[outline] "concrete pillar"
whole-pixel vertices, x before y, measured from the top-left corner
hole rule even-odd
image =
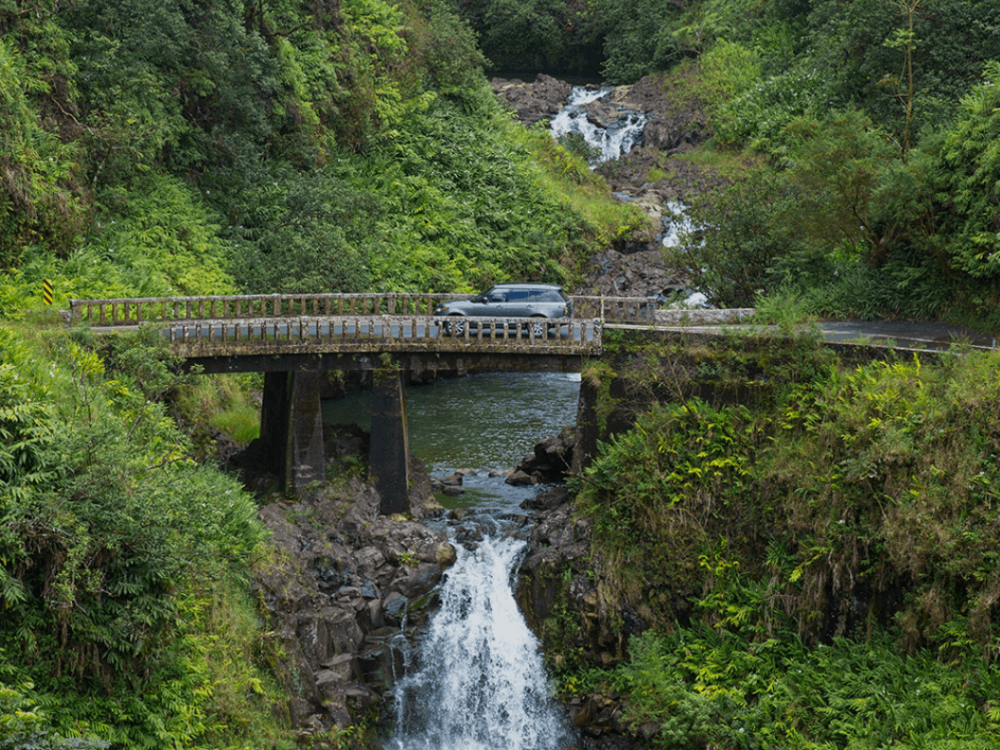
[[[320,398],[323,375],[318,372],[266,372],[261,421],[261,440],[267,468],[277,475],[282,488],[297,491],[312,483],[326,481]]]
[[[582,377],[580,386],[576,430],[577,440],[573,454],[573,464],[570,471],[575,474],[581,474],[590,464],[596,455],[599,436],[599,427],[597,414],[599,391],[599,385],[587,377]]]
[[[402,375],[401,371],[391,368],[375,370],[373,399],[369,470],[381,497],[380,512],[384,515],[409,512],[408,436]]]

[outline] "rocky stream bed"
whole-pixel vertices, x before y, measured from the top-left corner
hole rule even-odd
[[[597,165],[596,171],[606,178],[614,194],[640,207],[651,218],[653,227],[665,226],[664,219],[670,220],[669,204],[687,204],[695,195],[724,183],[724,179],[716,170],[700,166],[681,157],[711,136],[703,106],[694,100],[679,101],[671,97],[660,78],[649,75],[633,85],[614,87],[607,97],[581,106],[589,120],[600,127],[607,127],[630,111],[644,113],[646,120],[642,142],[620,157]],[[648,235],[631,239],[620,247],[608,249],[590,259],[584,284],[576,293],[612,296],[655,296],[685,289],[688,282],[662,259],[663,246],[658,232],[652,230]],[[505,102],[517,119],[529,126],[543,120],[551,120],[567,103],[573,85],[542,74],[533,82],[495,78],[490,82],[498,97]]]
[[[281,658],[274,666],[289,695],[288,712],[304,746],[327,747],[331,729],[360,723],[386,734],[392,713],[392,688],[404,673],[404,650],[436,609],[436,587],[456,558],[456,543],[473,548],[498,521],[472,509],[445,510],[434,498],[431,479],[417,462],[414,468],[410,515],[389,517],[378,514],[379,497],[375,489],[356,478],[327,484],[293,499],[280,499],[261,507],[260,517],[273,534],[274,558],[266,573],[258,577],[255,586],[270,616],[269,631],[278,642]],[[585,568],[588,529],[585,523],[572,521],[566,489],[557,486],[523,503],[523,514],[509,514],[503,520],[507,532],[523,536],[528,544],[520,569],[517,599],[533,627],[566,600],[586,625],[582,635],[595,663],[608,665],[620,658],[627,633],[614,630],[593,584],[581,573],[566,588],[555,586],[549,573],[565,566]],[[578,750],[603,748],[622,749],[637,747],[622,735],[617,696],[597,695],[572,700],[565,708],[567,720],[579,729]],[[509,483],[549,483],[562,479],[573,462],[574,431],[569,429],[540,442],[511,472]],[[352,439],[330,439],[329,461],[363,462],[368,436],[355,427],[341,427]]]

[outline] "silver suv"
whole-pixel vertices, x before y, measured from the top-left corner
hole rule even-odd
[[[464,335],[466,322],[472,331],[478,327],[478,322],[457,319],[472,317],[508,317],[537,318],[538,320],[523,324],[527,330],[530,325],[536,336],[544,335],[546,328],[553,330],[556,326],[543,320],[570,317],[574,314],[572,302],[560,286],[549,284],[521,283],[503,283],[494,286],[488,290],[470,299],[449,301],[438,306],[433,314],[456,319],[443,322],[442,327],[445,334]],[[511,322],[509,327],[516,327],[518,323]]]

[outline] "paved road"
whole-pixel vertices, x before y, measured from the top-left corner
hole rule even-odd
[[[943,351],[957,344],[965,344],[978,349],[996,349],[1000,343],[1000,335],[994,336],[947,324],[900,321],[867,322],[863,321],[820,321],[819,326],[824,340],[833,343],[850,343],[880,345],[892,344],[895,348]],[[728,331],[742,331],[762,330],[759,325],[736,323],[676,326],[657,326],[661,329],[713,335]],[[607,324],[605,328],[619,328],[641,330],[650,327],[636,324]]]
[[[955,344],[967,344],[976,348],[997,348],[997,337],[958,327],[935,323],[922,323],[903,321],[862,322],[858,321],[825,321],[820,324],[825,340],[833,342],[858,341],[870,341],[874,343],[894,342],[895,346],[903,348],[921,348],[939,350],[946,349]]]

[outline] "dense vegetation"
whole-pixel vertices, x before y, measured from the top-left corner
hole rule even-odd
[[[808,339],[787,344],[735,340],[717,345],[624,346],[623,374],[632,385],[617,386],[615,393],[674,394],[638,417],[633,428],[611,439],[577,485],[577,510],[593,527],[593,576],[604,602],[624,602],[650,629],[632,642],[628,660],[611,672],[589,667],[578,658],[563,674],[563,689],[615,691],[627,699],[626,722],[636,730],[657,728],[653,747],[995,747],[1000,740],[1000,714],[994,705],[1000,682],[995,646],[999,634],[996,529],[1000,521],[1000,433],[996,421],[1000,399],[996,354],[968,351],[935,361],[910,355],[850,366]]]
[[[1000,172],[994,145],[1000,133],[997,109],[1000,86],[1000,35],[994,3],[982,0],[792,0],[780,2],[617,0],[495,0],[459,5],[480,34],[485,54],[500,68],[536,67],[588,73],[577,61],[582,53],[608,82],[630,83],[645,75],[659,75],[675,100],[698,99],[707,110],[713,147],[724,154],[752,154],[756,160],[723,195],[700,195],[693,213],[705,230],[673,257],[718,305],[745,305],[784,286],[804,294],[813,312],[830,315],[943,317],[995,328],[1000,304],[1000,216],[992,197]]]
[[[361,0],[317,5],[228,3],[198,9],[181,2],[129,2],[11,3],[0,7],[0,155],[5,183],[0,196],[0,270],[6,271],[3,307],[8,311],[45,276],[56,280],[57,301],[72,296],[275,291],[460,290],[514,277],[559,281],[573,276],[590,242],[600,246],[643,222],[637,211],[607,209],[607,188],[582,165],[551,149],[541,133],[525,133],[505,115],[487,86],[472,35],[443,0],[399,6]],[[568,204],[567,190],[593,199]]]
[[[32,334],[27,328],[0,328],[0,473],[4,488],[0,500],[0,590],[4,614],[0,624],[0,668],[5,713],[13,723],[0,723],[0,747],[68,747],[61,735],[92,737],[94,746],[165,747],[275,741],[283,731],[270,710],[283,701],[265,662],[266,649],[247,587],[249,571],[268,556],[254,501],[234,479],[194,461],[191,443],[168,414],[164,397],[184,384],[160,349],[141,339],[117,339],[100,345],[84,337]]]

